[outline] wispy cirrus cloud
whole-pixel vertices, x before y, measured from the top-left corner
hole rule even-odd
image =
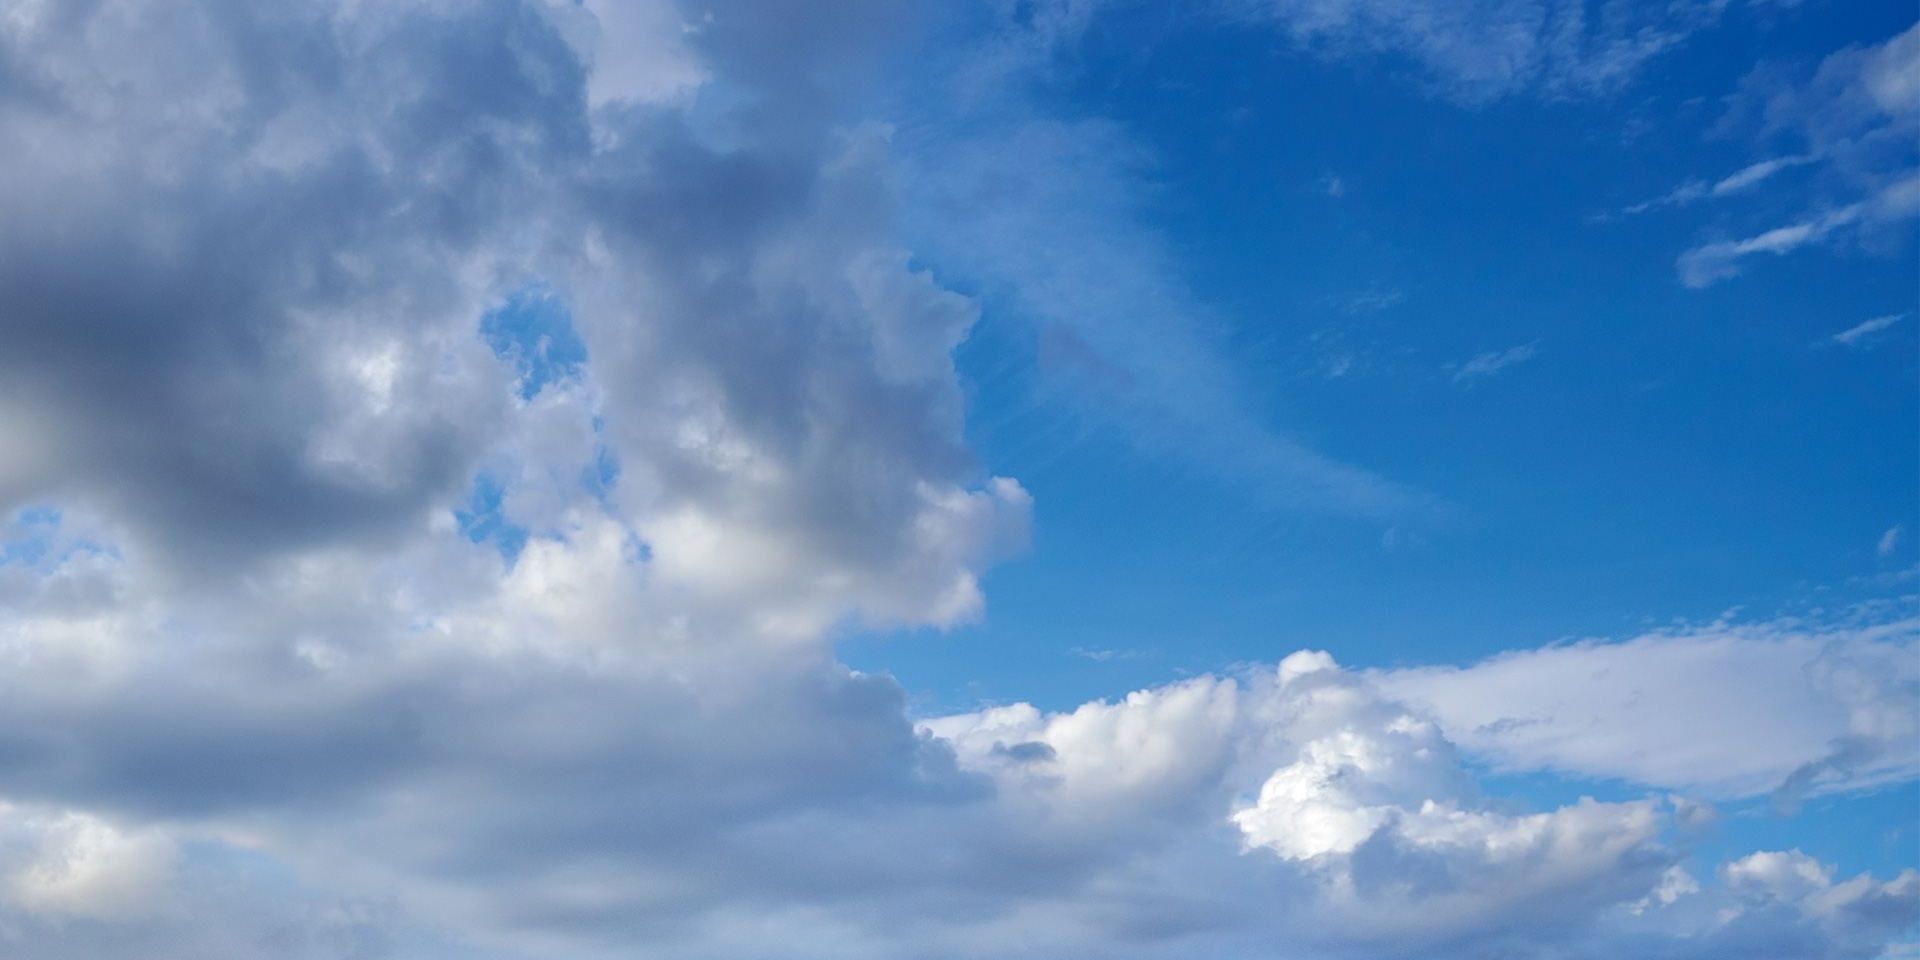
[[[1610,220],[1642,214],[1659,208],[1688,205],[1701,200],[1732,196],[1752,190],[1782,171],[1815,163],[1818,158],[1812,155],[1794,155],[1761,160],[1711,183],[1701,180],[1689,180],[1662,197],[1625,206],[1616,214],[1603,215],[1600,219]]]
[[[1534,341],[1499,350],[1483,352],[1453,367],[1452,381],[1457,384],[1467,384],[1489,377],[1515,365],[1535,359],[1539,352],[1539,341]]]
[[[1782,256],[1810,246],[1816,246],[1863,231],[1911,219],[1920,214],[1920,175],[1891,183],[1867,199],[1811,216],[1802,221],[1776,227],[1743,239],[1709,242],[1684,252],[1675,263],[1681,282],[1689,288],[1703,288],[1739,275],[1751,259],[1759,255]]]
[[[1605,95],[1626,86],[1648,62],[1683,43],[1689,35],[1715,22],[1724,4],[1694,0],[1640,7],[1619,4],[1599,11],[1575,0],[1489,0],[1467,3],[1420,0],[1225,0],[1228,15],[1273,26],[1302,48],[1332,57],[1403,57],[1418,65],[1436,94],[1471,105],[1515,95],[1567,98]]]
[[[1912,173],[1920,155],[1920,86],[1911,79],[1920,73],[1920,23],[1879,44],[1848,47],[1826,56],[1811,76],[1794,81],[1777,69],[1756,68],[1732,99],[1732,108],[1720,125],[1730,131],[1750,124],[1761,137],[1789,136],[1804,145],[1803,153],[1759,162],[1709,188],[1688,185],[1656,204],[1683,202],[1727,188],[1721,195],[1749,190],[1789,166],[1817,164],[1840,186],[1842,202],[1830,201],[1813,208],[1796,221],[1761,230],[1743,238],[1709,240],[1681,253],[1675,267],[1684,286],[1699,289],[1736,277],[1760,254],[1774,256],[1871,237],[1920,216],[1920,177]]]
[[[1889,314],[1871,318],[1832,335],[1825,342],[1846,347],[1862,348],[1874,342],[1880,334],[1895,326],[1905,319],[1906,314]]]

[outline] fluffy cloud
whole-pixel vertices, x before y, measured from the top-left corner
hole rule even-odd
[[[76,957],[136,938],[190,957],[215,946],[235,956],[332,955],[616,956],[640,943],[681,956],[1000,956],[1242,954],[1276,942],[1302,958],[1559,950],[1602,958],[1629,942],[1667,949],[1762,927],[1809,945],[1801,956],[1850,956],[1896,931],[1916,892],[1909,881],[1872,882],[1873,898],[1831,909],[1756,901],[1745,867],[1703,891],[1674,871],[1699,810],[1654,799],[1527,810],[1483,792],[1442,724],[1384,693],[1394,679],[1348,673],[1322,653],[1302,653],[1239,677],[1201,677],[1054,714],[1019,704],[910,724],[898,686],[836,666],[821,650],[672,631],[619,525],[579,526],[562,538],[533,536],[511,568],[489,544],[433,536],[364,568],[365,555],[306,555],[200,607],[94,543],[81,518],[39,516],[17,529],[34,544],[32,589],[10,595],[0,707],[0,795],[9,796],[5,907],[18,942]],[[1875,713],[1872,691],[1857,691],[1859,728],[1898,738],[1899,717]],[[297,876],[224,900],[237,871]],[[1870,665],[1826,682],[1850,690],[1882,673]]]

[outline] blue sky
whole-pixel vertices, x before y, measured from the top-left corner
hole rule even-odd
[[[1164,238],[1174,277],[1204,309],[1222,359],[1247,386],[1248,414],[1331,455],[1432,494],[1439,510],[1363,518],[1306,515],[1264,495],[1259,477],[1235,477],[1140,443],[1129,427],[1060,401],[1074,387],[1036,362],[1045,336],[1015,303],[987,299],[981,325],[957,356],[972,389],[969,441],[988,470],[1020,477],[1036,499],[1034,549],[988,577],[991,610],[981,623],[941,633],[857,638],[841,647],[851,663],[895,672],[927,712],[1019,699],[1057,710],[1178,673],[1216,671],[1318,645],[1361,667],[1463,662],[1562,639],[1627,636],[1668,624],[1801,613],[1883,596],[1913,570],[1920,483],[1914,290],[1920,287],[1910,227],[1874,246],[1787,255],[1702,291],[1681,283],[1674,257],[1708,237],[1757,231],[1846,190],[1829,172],[1792,168],[1739,197],[1621,216],[1623,208],[1805,148],[1790,134],[1757,135],[1727,122],[1743,79],[1763,65],[1806,70],[1837,48],[1874,45],[1912,25],[1898,4],[1737,11],[1617,92],[1571,100],[1519,91],[1488,102],[1454,102],[1402,56],[1306,56],[1259,28],[1131,6],[1098,21],[1036,88],[1036,112],[1117,124],[1141,159],[1132,181],[1138,228]],[[1912,823],[1920,798],[1910,783],[1782,817],[1761,801],[1728,821],[1729,845],[1792,841],[1856,868],[1901,868],[1920,854]],[[1572,785],[1513,784],[1516,794],[1634,790],[1578,777]],[[1905,318],[1848,345],[1833,337],[1887,315]]]
[[[1122,1],[425,0],[177,4],[0,4],[1,154],[0,335],[0,955],[302,960],[974,960],[1724,959],[1867,960],[1920,957],[1920,26],[1910,5],[1829,0],[1223,0],[1175,5]]]
[[[1464,106],[1436,96],[1394,56],[1331,62],[1286,49],[1263,30],[1124,10],[1092,31],[1044,87],[1044,110],[1120,123],[1143,156],[1139,226],[1165,239],[1180,282],[1206,310],[1222,360],[1247,387],[1248,417],[1305,438],[1316,449],[1431,494],[1437,510],[1358,519],[1306,515],[1263,498],[1260,479],[1230,477],[1138,444],[1126,427],[1052,401],[1066,378],[1036,368],[1041,338],[1016,304],[988,301],[981,325],[957,356],[970,388],[969,440],[987,470],[1020,477],[1039,502],[1035,550],[994,573],[991,617],[932,644],[890,644],[869,655],[945,699],[973,697],[959,662],[915,663],[949,647],[955,660],[1053,649],[1063,705],[1150,671],[1271,658],[1317,636],[1366,665],[1460,661],[1562,637],[1607,636],[1731,610],[1790,611],[1869,591],[1854,582],[1911,567],[1920,453],[1914,423],[1916,330],[1909,317],[1850,348],[1830,338],[1873,318],[1908,313],[1919,276],[1906,235],[1879,249],[1823,251],[1782,258],[1703,291],[1681,285],[1672,261],[1703,238],[1786,220],[1824,195],[1817,177],[1792,175],[1715,208],[1660,210],[1609,223],[1595,217],[1794,149],[1791,139],[1719,134],[1725,102],[1757,63],[1809,64],[1840,46],[1873,44],[1906,27],[1902,10],[1869,4],[1789,13],[1747,11],[1688,42],[1685,55],[1657,61],[1628,91],[1572,102],[1523,95]],[[1089,664],[1064,655],[1073,648],[1124,650],[1162,664]],[[1048,667],[1020,656],[1010,678],[1028,698]],[[1505,354],[1515,362],[1463,377],[1464,364]],[[1878,544],[1893,527],[1904,530],[1884,556]]]

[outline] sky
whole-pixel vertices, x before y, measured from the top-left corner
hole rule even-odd
[[[628,0],[0,0],[0,503],[0,956],[273,960],[972,960],[1520,960],[1920,957],[1920,33],[1911,4],[1825,0],[951,0]]]

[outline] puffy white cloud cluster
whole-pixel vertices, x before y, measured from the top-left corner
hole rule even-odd
[[[1482,793],[1468,763],[1436,723],[1383,693],[1405,677],[1351,674],[1322,652],[1302,651],[1267,670],[1235,680],[1207,676],[1052,715],[1023,704],[925,721],[922,727],[954,745],[961,765],[993,777],[1002,803],[1061,833],[1090,834],[1152,850],[1163,871],[1203,869],[1208,884],[1234,876],[1286,890],[1290,902],[1270,905],[1253,926],[1285,941],[1292,955],[1618,956],[1702,957],[1744,955],[1766,939],[1791,944],[1791,956],[1872,956],[1920,915],[1920,872],[1881,882],[1863,876],[1835,884],[1831,868],[1801,854],[1760,853],[1722,866],[1719,885],[1705,888],[1686,868],[1688,838],[1711,826],[1711,809],[1677,796],[1618,802],[1585,799],[1547,811],[1528,811]],[[1681,756],[1689,748],[1639,740],[1640,754]],[[1578,687],[1542,670],[1533,679],[1552,691]],[[1656,661],[1633,676],[1659,677]]]
[[[1677,857],[1662,841],[1667,812],[1657,802],[1600,803],[1589,800],[1541,814],[1511,811],[1481,796],[1462,759],[1433,723],[1384,698],[1368,680],[1339,668],[1326,653],[1302,651],[1244,682],[1206,677],[1049,717],[1022,705],[926,722],[926,728],[956,745],[962,765],[991,774],[1019,802],[1037,805],[1040,816],[1076,823],[1129,823],[1175,811],[1183,818],[1236,832],[1241,858],[1283,864],[1312,914],[1333,930],[1298,936],[1324,950],[1443,945],[1528,935],[1563,918],[1582,918],[1648,894]]]
[[[915,18],[892,3],[842,3],[798,19],[783,5],[448,0],[167,3],[104,0],[0,6],[0,221],[29,227],[0,233],[0,948],[6,956],[200,958],[1355,956],[1618,955],[1623,941],[1681,956],[1722,929],[1669,911],[1710,896],[1802,939],[1808,957],[1861,955],[1911,911],[1914,882],[1826,882],[1818,891],[1749,902],[1762,868],[1733,866],[1713,891],[1684,892],[1662,803],[1583,803],[1533,813],[1478,794],[1443,708],[1430,715],[1312,653],[1246,679],[1203,677],[1054,715],[1017,705],[915,725],[898,684],[836,664],[830,642],[846,623],[951,625],[980,611],[979,572],[1024,540],[1028,495],[971,463],[951,357],[976,309],[915,263],[896,235],[889,133],[866,119],[859,97]],[[1893,743],[1905,727],[1866,674],[1835,667],[1826,683],[1858,706],[1846,729]]]

